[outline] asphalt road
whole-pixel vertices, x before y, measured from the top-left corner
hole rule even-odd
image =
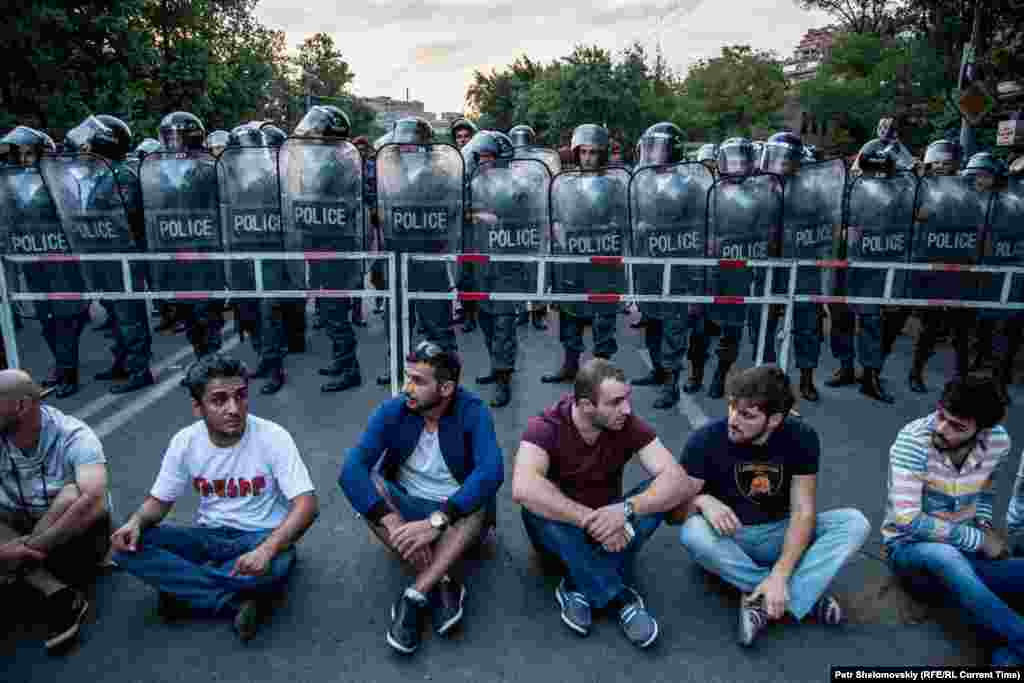
[[[558,578],[546,574],[534,557],[511,495],[511,466],[526,419],[556,400],[568,385],[543,385],[538,378],[561,361],[554,318],[547,333],[523,327],[512,405],[494,412],[508,477],[499,494],[499,529],[469,577],[465,621],[448,640],[428,633],[419,652],[410,658],[396,655],[384,642],[390,603],[408,580],[386,551],[374,543],[335,483],[345,450],[356,441],[374,407],[388,395],[372,381],[384,359],[383,318],[370,315],[370,327],[359,331],[364,386],[342,394],[320,395],[317,368],[326,364],[329,344],[322,332],[312,332],[308,352],[287,358],[288,385],[273,398],[252,391],[251,413],[279,422],[293,434],[318,488],[322,515],[300,544],[300,558],[287,599],[251,643],[239,644],[227,622],[207,620],[165,625],[156,615],[156,593],[129,575],[114,569],[99,578],[80,643],[59,658],[45,655],[40,602],[9,587],[0,591],[5,605],[0,653],[6,662],[0,680],[26,682],[74,678],[107,682],[207,680],[224,681],[619,681],[823,681],[830,665],[914,665],[975,662],[979,655],[965,629],[929,618],[918,624],[901,624],[886,615],[884,598],[869,606],[868,587],[884,584],[887,571],[879,559],[879,526],[883,520],[888,449],[901,425],[932,410],[953,361],[950,347],[943,346],[928,368],[929,393],[920,397],[906,389],[911,339],[902,336],[884,374],[897,401],[893,407],[870,401],[851,388],[829,389],[822,384],[837,364],[825,347],[818,376],[821,402],[797,406],[822,437],[823,458],[818,490],[818,508],[858,507],[875,528],[864,550],[839,576],[834,587],[855,616],[850,624],[835,630],[810,622],[773,624],[749,651],[735,645],[737,595],[706,579],[679,545],[677,526],[660,528],[641,554],[636,573],[648,603],[661,625],[661,639],[648,651],[636,651],[624,639],[613,616],[600,616],[589,638],[578,638],[561,623],[553,593]],[[128,396],[109,397],[106,383],[90,379],[110,363],[106,339],[90,329],[82,339],[82,392],[53,405],[85,419],[101,436],[109,462],[117,522],[141,502],[156,475],[164,448],[175,432],[193,420],[187,393],[177,383],[192,354],[183,335],[155,337],[156,386]],[[692,428],[725,413],[725,403],[699,394],[685,398],[676,411],[653,411],[654,388],[637,388],[633,410],[650,420],[671,452],[679,453]],[[641,334],[621,318],[618,361],[632,378],[647,372]],[[28,321],[18,337],[24,366],[40,378],[50,362],[35,321]],[[477,390],[472,378],[488,368],[481,335],[460,334],[467,389]],[[997,515],[1002,516],[1020,452],[1016,448],[998,489]],[[197,502],[191,498],[177,505],[172,519],[187,523]],[[252,348],[229,335],[235,353],[253,364]],[[1022,412],[1019,401],[1008,414],[1011,436]],[[626,484],[640,479],[643,471],[630,465]],[[748,344],[740,361],[751,361]]]

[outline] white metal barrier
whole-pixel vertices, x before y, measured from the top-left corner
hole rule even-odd
[[[392,349],[397,342],[396,290],[396,259],[392,252],[359,252],[306,251],[302,252],[184,252],[155,254],[127,253],[84,254],[80,255],[55,254],[34,256],[4,255],[3,260],[8,263],[54,263],[121,262],[124,291],[43,292],[12,292],[8,286],[6,266],[0,269],[0,321],[9,367],[21,367],[13,320],[12,302],[21,301],[167,300],[290,299],[343,298],[366,299],[385,296],[389,302],[389,338]],[[228,261],[254,261],[256,289],[250,290],[171,291],[150,290],[138,292],[133,289],[130,263],[135,262],[169,262]],[[344,290],[340,289],[309,289],[265,290],[262,263],[268,261],[340,261],[340,260],[387,261],[389,287],[383,290],[369,289]],[[399,359],[392,357],[389,364],[392,394],[399,391]]]

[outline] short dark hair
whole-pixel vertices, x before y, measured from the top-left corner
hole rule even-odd
[[[222,353],[214,353],[202,357],[189,366],[181,383],[196,401],[201,401],[211,380],[219,378],[241,378],[248,383],[248,371],[244,362]]]
[[[585,398],[595,405],[599,403],[600,386],[605,380],[612,379],[625,383],[626,379],[624,371],[605,359],[601,358],[593,358],[587,362],[578,370],[574,383],[574,401],[578,403]]]
[[[749,368],[732,375],[727,381],[726,392],[729,399],[748,400],[768,416],[776,414],[788,415],[796,400],[788,376],[776,365],[763,365],[757,367]]]
[[[435,379],[439,384],[450,381],[459,384],[462,366],[460,356],[455,351],[447,351],[434,342],[422,341],[406,356],[406,362],[413,363],[424,363],[433,368]]]
[[[1000,394],[998,384],[994,378],[986,374],[973,374],[966,377],[956,377],[944,386],[940,401],[943,408],[956,417],[975,420],[979,430],[990,429],[1005,418],[1005,403]]]

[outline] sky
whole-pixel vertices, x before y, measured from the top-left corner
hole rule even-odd
[[[553,2],[549,0],[373,0],[363,3],[328,0],[308,0],[297,6],[293,0],[261,0],[255,12],[266,27],[285,31],[290,51],[315,32],[328,32],[355,75],[353,92],[362,97],[388,96],[403,100],[408,88],[411,99],[424,101],[427,112],[463,111],[466,90],[476,70],[502,69],[522,54],[545,63],[570,54],[576,44],[597,45],[616,53],[637,40],[652,53],[659,42],[669,65],[681,74],[698,59],[717,56],[724,45],[747,44],[789,56],[807,29],[824,26],[831,22],[826,14],[802,11],[793,0],[606,0]]]

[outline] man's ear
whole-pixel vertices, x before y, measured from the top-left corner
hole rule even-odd
[[[457,383],[453,381],[445,381],[440,386],[440,391],[442,395],[446,398],[453,396],[457,387]]]
[[[784,419],[785,419],[786,415],[782,413],[777,413],[769,416],[767,424],[770,429],[774,431],[780,426]]]
[[[203,418],[202,407],[200,402],[193,398],[192,399],[192,409],[193,415],[197,418]]]

